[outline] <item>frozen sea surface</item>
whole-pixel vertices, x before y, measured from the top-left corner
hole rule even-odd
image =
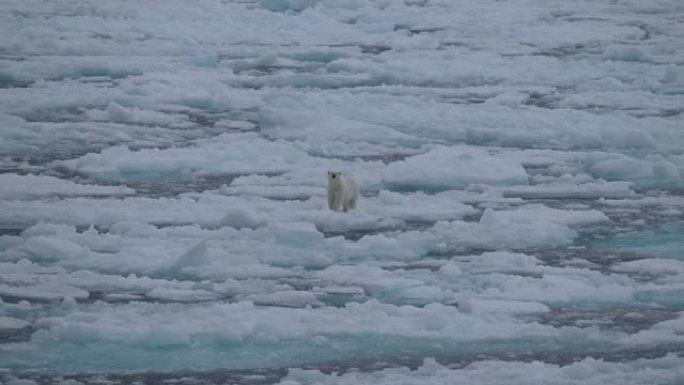
[[[7,0],[0,2],[0,382],[8,384],[198,383],[283,384],[681,384],[684,378],[684,6],[680,0],[634,1],[562,0],[319,0],[75,1]],[[332,169],[355,175],[362,193],[359,209],[345,214],[327,210],[325,174]]]

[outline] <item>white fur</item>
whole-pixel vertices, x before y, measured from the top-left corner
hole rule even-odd
[[[328,204],[330,210],[337,211],[342,211],[346,212],[351,209],[355,209],[359,198],[359,190],[358,185],[354,179],[350,177],[343,176],[341,172],[334,172],[328,171],[328,186],[327,190]]]

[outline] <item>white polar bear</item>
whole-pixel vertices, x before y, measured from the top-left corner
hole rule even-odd
[[[351,209],[355,209],[359,198],[359,189],[355,180],[350,177],[343,176],[341,172],[332,171],[328,171],[328,186],[327,190],[328,204],[329,208],[334,211],[342,211],[346,212]]]

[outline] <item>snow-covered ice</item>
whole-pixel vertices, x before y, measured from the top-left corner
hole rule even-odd
[[[39,0],[7,0],[0,3],[0,382],[8,384],[64,383],[423,384],[462,383],[485,384],[679,384],[684,376],[684,22],[682,1],[403,0],[169,0],[161,6],[141,0],[47,2]],[[326,200],[327,170],[353,175],[362,190],[358,208],[348,213],[330,212]]]

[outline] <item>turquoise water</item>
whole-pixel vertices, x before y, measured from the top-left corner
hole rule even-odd
[[[635,254],[642,257],[657,258],[666,258],[680,260],[684,260],[684,227],[664,225],[655,229],[627,231],[621,232],[597,239],[579,243],[593,250],[598,250],[606,252],[625,253]]]

